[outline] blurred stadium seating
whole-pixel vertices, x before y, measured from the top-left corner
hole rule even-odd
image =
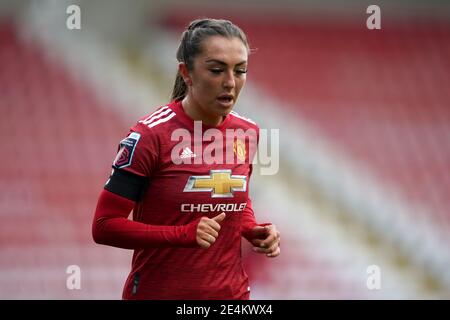
[[[21,40],[13,23],[3,22],[0,29],[0,79],[2,116],[0,121],[3,140],[2,147],[5,157],[1,170],[1,196],[0,209],[2,220],[0,235],[1,251],[0,298],[42,298],[65,299],[72,297],[65,285],[66,269],[71,264],[79,265],[81,269],[96,274],[91,283],[98,282],[102,288],[98,297],[120,297],[121,284],[110,280],[108,275],[102,271],[107,264],[111,276],[118,274],[124,278],[124,274],[117,272],[120,267],[126,267],[119,251],[109,253],[92,245],[90,230],[93,206],[99,191],[108,175],[108,167],[115,152],[114,148],[126,125],[120,117],[96,99],[91,89],[71,78],[64,67],[55,60],[49,61],[36,43]],[[87,290],[95,297],[95,289],[87,286]]]
[[[331,17],[320,12],[333,12],[333,6],[293,5],[282,1],[278,11],[267,0],[260,11],[231,2],[219,17],[215,5],[180,7],[182,2],[140,1],[122,17],[125,10],[120,1],[104,2],[79,1],[83,16],[83,30],[71,31],[65,29],[65,7],[72,2],[24,1],[19,5],[9,4],[0,22],[0,125],[5,160],[0,170],[0,215],[0,298],[118,299],[130,264],[130,251],[94,245],[90,235],[90,225],[97,197],[107,176],[118,142],[137,118],[167,101],[176,69],[175,50],[180,32],[191,18],[205,16],[230,18],[245,30],[255,51],[251,56],[247,87],[237,107],[241,113],[257,121],[264,128],[280,128],[280,172],[274,176],[254,175],[251,190],[258,220],[275,222],[282,233],[282,255],[273,261],[253,254],[245,243],[243,248],[252,286],[252,297],[258,299],[333,299],[450,298],[450,146],[450,61],[450,22],[434,13],[440,10],[431,2],[425,10],[413,9],[409,16],[382,7],[382,30],[372,31],[365,29],[365,7],[356,1],[347,3],[351,17],[340,14]],[[66,268],[74,263],[82,269],[82,290],[66,289]],[[382,290],[368,290],[366,267],[377,264],[382,270]],[[271,9],[270,21],[260,13]]]

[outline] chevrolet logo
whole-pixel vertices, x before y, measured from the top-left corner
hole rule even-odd
[[[233,192],[238,191],[246,191],[246,182],[247,177],[243,175],[231,175],[232,171],[230,170],[211,170],[210,175],[200,176],[190,176],[186,185],[183,192],[211,192],[211,197],[216,198],[220,198],[233,197]]]

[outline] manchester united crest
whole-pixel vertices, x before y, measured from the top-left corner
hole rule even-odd
[[[240,139],[236,139],[233,144],[233,147],[234,153],[239,161],[245,161],[246,157],[246,153],[245,142]]]

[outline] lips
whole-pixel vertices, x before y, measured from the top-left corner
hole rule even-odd
[[[218,96],[217,101],[218,99],[221,103],[228,104],[232,102],[233,102],[234,98],[234,96],[230,94],[222,94]]]

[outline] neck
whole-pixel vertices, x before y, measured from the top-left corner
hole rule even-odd
[[[182,101],[182,106],[185,112],[189,117],[195,121],[202,121],[203,124],[214,127],[219,125],[224,121],[224,117],[220,115],[213,115],[205,113],[188,95]]]

